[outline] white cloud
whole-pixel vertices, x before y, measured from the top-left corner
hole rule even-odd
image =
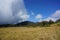
[[[41,19],[42,17],[42,15],[41,14],[37,14],[36,17],[36,19]]]
[[[44,20],[48,21],[51,20],[55,21],[59,19],[60,17],[60,10],[56,10],[58,11],[54,12],[54,14],[53,14],[49,17],[46,19]]]
[[[60,10],[57,10],[52,16],[52,17],[58,19],[56,18],[60,18]]]
[[[25,21],[29,19],[30,15],[26,14],[22,11],[21,11],[15,16],[19,19],[23,19],[18,21],[18,22]]]
[[[29,15],[21,15],[21,18],[26,19],[30,18],[29,17]]]
[[[49,17],[43,20],[50,21],[48,20],[56,21],[55,18]]]
[[[25,20],[29,18],[29,14],[28,16],[24,3],[24,1],[22,0],[0,0],[0,23],[9,23],[21,21]]]
[[[23,11],[21,11],[15,16],[18,18],[25,19],[27,19],[31,16],[27,14],[26,13],[25,15]]]
[[[31,16],[29,15],[21,15],[20,17],[22,20],[17,21],[19,22],[23,21],[21,22],[28,20],[28,18]]]
[[[35,18],[36,18],[38,22],[41,22],[42,20],[42,15],[41,14],[37,14]]]

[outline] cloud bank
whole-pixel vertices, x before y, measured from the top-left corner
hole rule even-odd
[[[0,24],[5,24],[9,23],[7,24],[20,22],[27,20],[29,18],[29,14],[28,16],[24,3],[24,1],[22,0],[0,0]]]
[[[59,19],[60,19],[60,10],[56,10],[51,16],[44,20],[49,21],[50,20],[55,21]]]

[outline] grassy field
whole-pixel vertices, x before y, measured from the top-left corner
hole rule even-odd
[[[13,28],[0,28],[0,40],[60,40],[60,27],[44,27],[38,28],[40,27],[36,28],[32,28],[20,27],[15,27],[17,28],[11,27]]]

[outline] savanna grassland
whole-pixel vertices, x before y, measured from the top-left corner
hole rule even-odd
[[[12,27],[8,28],[0,28],[0,40],[60,40],[60,27],[41,27],[33,28],[21,27]]]

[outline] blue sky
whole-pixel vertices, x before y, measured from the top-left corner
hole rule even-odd
[[[25,6],[28,12],[31,16],[31,18],[29,20],[37,21],[39,20],[35,20],[34,17],[38,14],[40,14],[44,17],[41,19],[44,19],[52,15],[56,10],[60,10],[60,0],[25,0],[24,3],[25,1]],[[32,17],[31,13],[32,11],[34,14]]]
[[[19,22],[28,21],[39,22],[43,21],[47,21],[51,20],[55,21],[60,18],[60,0],[0,0],[0,24],[10,24],[14,23],[14,24]]]

